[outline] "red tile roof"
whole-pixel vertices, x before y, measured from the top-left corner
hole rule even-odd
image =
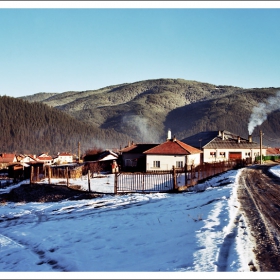
[[[0,155],[0,162],[3,163],[9,163],[13,162],[15,158],[15,154],[8,154],[4,153]]]
[[[266,151],[266,155],[279,155],[280,153],[280,148],[275,148],[269,147]]]
[[[36,158],[39,160],[44,160],[42,161],[48,160],[52,160],[52,157],[50,156],[41,156],[43,157],[40,156]]]
[[[159,145],[144,152],[146,154],[150,154],[169,155],[187,155],[201,153],[201,150],[198,149],[184,143],[180,141],[175,139],[176,140],[171,139],[173,140],[168,140],[165,142]]]

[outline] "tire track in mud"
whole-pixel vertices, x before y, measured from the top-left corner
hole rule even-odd
[[[280,210],[280,201],[276,198],[280,197],[280,179],[270,174],[269,169],[274,165],[257,165],[250,167],[244,168],[239,178],[238,199],[241,205],[240,210],[244,212],[245,217],[249,226],[251,234],[255,239],[255,246],[254,251],[260,271],[272,272],[275,271],[280,271],[280,248],[279,244],[280,230]]]

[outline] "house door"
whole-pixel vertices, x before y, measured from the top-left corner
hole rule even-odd
[[[229,152],[229,159],[231,160],[242,159],[242,153],[240,152]]]

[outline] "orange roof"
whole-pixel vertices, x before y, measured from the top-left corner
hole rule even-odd
[[[178,140],[174,139],[175,140],[171,139],[173,140],[168,140],[165,142],[159,145],[144,152],[145,154],[174,155],[187,155],[201,153],[201,150],[198,149],[184,143]]]
[[[0,158],[0,162],[3,163],[9,163],[14,161],[15,155],[16,154],[8,154],[5,153],[1,154]]]
[[[52,160],[52,157],[50,156],[41,156],[43,157],[39,156],[41,157],[37,157],[37,159],[45,161],[43,160]]]
[[[269,155],[279,155],[280,153],[280,148],[274,148],[270,147],[266,150],[266,154]]]

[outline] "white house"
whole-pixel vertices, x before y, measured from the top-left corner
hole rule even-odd
[[[44,153],[42,154],[41,154],[37,157],[37,161],[39,162],[43,162],[45,166],[46,165],[51,165],[53,161],[53,158],[50,156]]]
[[[232,133],[224,130],[225,131],[209,131],[201,132],[195,135],[186,138],[181,141],[185,143],[191,145],[200,149],[203,151],[203,156],[202,161],[208,163],[228,160],[243,159],[248,160],[254,162],[256,157],[260,156],[261,152],[263,156],[265,156],[267,147],[262,145],[262,150],[258,143],[252,141],[252,137],[253,136],[249,135],[248,139],[243,138],[238,135]]]
[[[174,137],[173,139],[168,139],[163,143],[156,146],[142,153],[146,154],[146,171],[170,170],[174,167],[177,168],[184,168],[186,164],[188,169],[192,166],[196,166],[200,164],[200,155],[202,152],[198,149],[193,147],[178,140]]]
[[[17,156],[17,161],[21,163],[34,163],[38,160],[36,160],[36,155],[23,155],[21,154]]]
[[[59,164],[63,164],[72,163],[73,161],[73,155],[69,153],[58,153],[57,157],[53,159],[53,163]]]

